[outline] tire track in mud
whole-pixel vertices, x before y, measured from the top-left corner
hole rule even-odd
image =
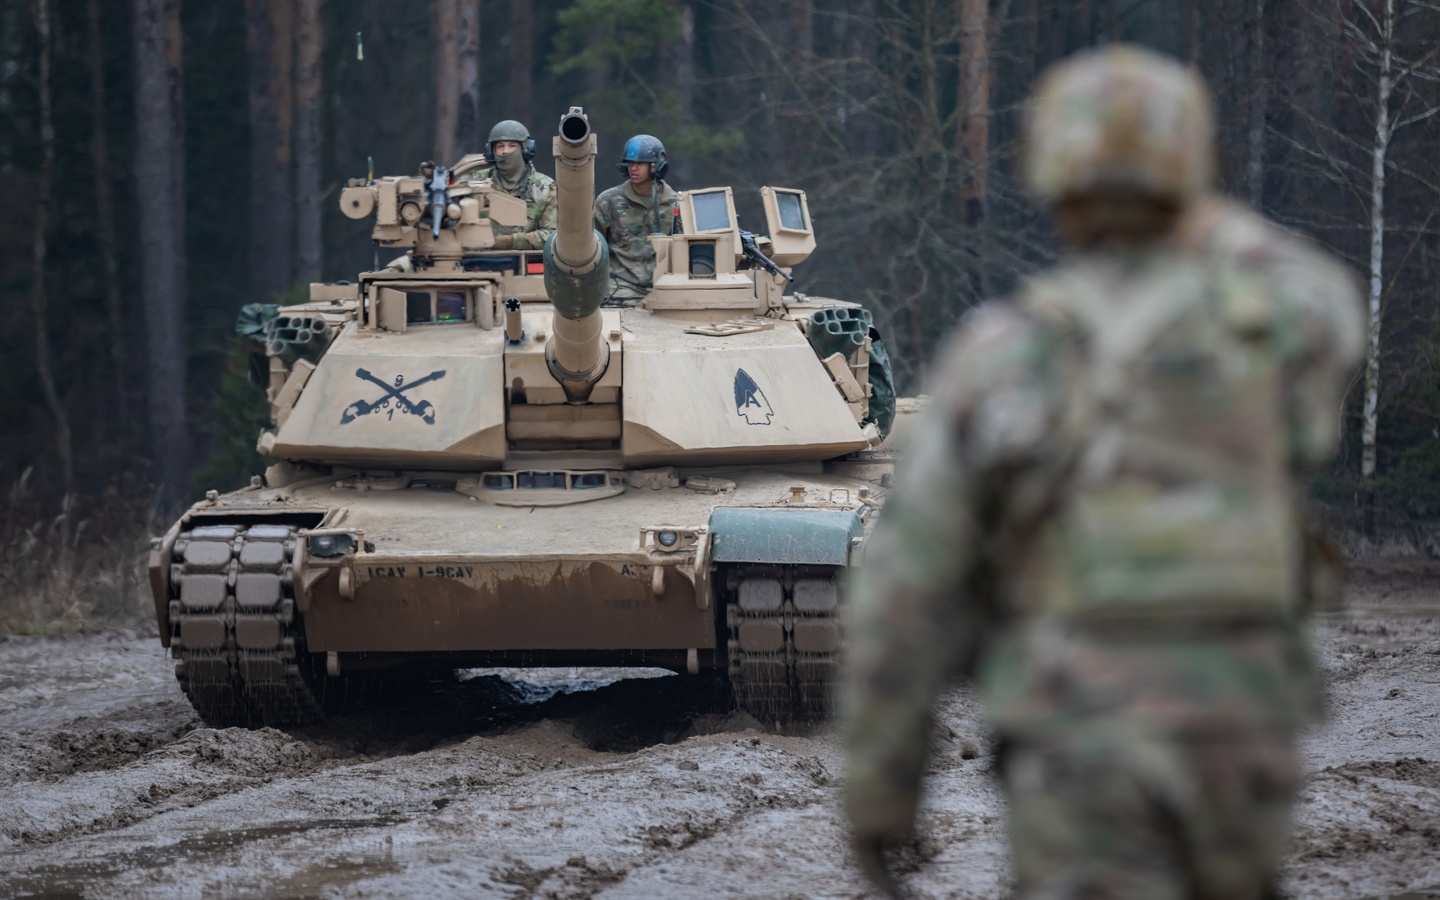
[[[130,749],[146,738],[138,734],[117,753],[89,753],[84,745],[70,755],[84,759],[100,758],[100,764],[80,767],[74,774],[14,782],[0,801],[0,846],[18,847],[40,845],[124,828],[180,808],[189,808],[284,778],[308,774],[324,766],[324,756],[274,728],[251,733],[235,729],[220,731],[199,728],[132,759]],[[71,748],[81,743],[67,731],[61,743]]]
[[[839,804],[843,749],[833,728],[777,735],[732,712],[714,686],[675,677],[608,683],[617,673],[572,672],[558,682],[514,683],[514,671],[418,688],[375,712],[285,732],[199,729],[152,635],[90,635],[69,640],[0,640],[0,896],[22,893],[158,897],[215,895],[592,897],[683,896],[717,892],[771,896],[864,896],[856,871],[849,868]],[[1386,569],[1374,589],[1360,585],[1357,611],[1324,617],[1317,625],[1319,658],[1331,679],[1332,721],[1303,744],[1307,770],[1284,887],[1294,896],[1349,897],[1394,893],[1440,882],[1440,860],[1433,852],[1440,816],[1440,615],[1427,612],[1440,598],[1440,566]],[[969,692],[951,691],[942,701],[930,769],[930,796],[921,818],[929,837],[903,862],[915,896],[999,897],[1006,893],[1005,808],[993,776],[978,703]]]
[[[410,756],[366,761],[271,785],[258,800],[318,817],[224,831],[224,837],[195,829],[202,823],[238,821],[238,797],[206,804],[169,817],[163,829],[183,837],[156,847],[154,836],[139,835],[129,848],[92,854],[93,841],[72,843],[68,852],[86,859],[80,866],[43,866],[1,881],[5,892],[70,890],[94,882],[98,874],[157,872],[175,864],[245,868],[242,849],[250,841],[283,848],[287,837],[315,838],[315,832],[383,831],[406,825],[445,832],[446,819],[458,826],[482,809],[501,816],[545,819],[546,797],[566,794],[570,783],[604,783],[619,775],[634,779],[656,769],[672,770],[718,802],[713,810],[691,808],[658,825],[667,815],[652,810],[645,823],[629,829],[618,856],[593,850],[565,855],[562,865],[535,865],[520,855],[534,840],[521,821],[519,842],[502,842],[518,853],[494,870],[492,882],[518,888],[523,896],[589,896],[623,880],[628,873],[674,857],[676,853],[724,833],[758,813],[783,813],[833,801],[831,794],[814,789],[831,783],[827,768],[816,758],[774,748],[757,737],[731,741],[736,748],[664,748],[662,757],[645,761],[631,754],[578,765],[520,751],[510,744],[531,744],[533,735],[521,733],[519,739],[475,737],[459,745]],[[757,773],[718,788],[711,779],[723,764],[711,756],[746,756],[775,779]],[[316,779],[342,783],[344,788],[304,808],[292,798],[301,794],[319,795]],[[543,744],[572,739],[555,722],[535,725]],[[361,804],[384,781],[399,801]],[[434,779],[431,774],[483,770],[483,777]],[[607,802],[627,804],[631,799],[624,787],[613,790]],[[423,766],[424,771],[405,785],[404,766]],[[705,774],[689,755],[698,749],[705,760]],[[364,875],[377,878],[385,867],[371,863]]]
[[[698,746],[652,747],[652,751],[565,770],[565,780],[586,783],[623,775],[628,782],[665,783],[673,790],[673,801],[663,806],[650,803],[652,796],[626,797],[624,787],[613,792],[622,796],[604,797],[605,790],[587,792],[575,801],[602,821],[614,814],[606,806],[623,807],[633,802],[649,813],[611,835],[611,843],[598,858],[593,848],[569,848],[548,866],[517,856],[505,859],[489,871],[494,882],[519,888],[518,897],[590,898],[614,888],[624,896],[630,879],[658,866],[683,863],[682,856],[712,841],[725,839],[762,816],[786,816],[818,807],[832,807],[838,797],[829,768],[816,756],[774,745],[772,736],[754,737],[722,733],[703,738]],[[716,774],[731,771],[744,772],[732,780],[717,783]],[[501,807],[504,812],[516,811],[514,805]]]
[[[394,770],[425,756],[427,770],[483,770],[484,776],[453,774],[408,785],[411,793],[429,794],[418,813],[441,811],[456,795],[468,795],[501,781],[565,766],[561,761],[505,751],[475,766],[473,760],[445,760],[444,756],[463,755],[473,739],[458,743],[455,736],[480,730],[494,736],[537,721],[566,722],[574,734],[568,740],[584,753],[674,741],[718,703],[713,685],[627,684],[580,694],[560,694],[540,703],[526,703],[501,686],[481,680],[463,691],[450,684],[408,706],[291,731],[181,728],[158,734],[99,728],[86,733],[78,728],[24,736],[11,744],[31,761],[10,779],[10,791],[0,802],[0,846],[8,845],[0,854],[15,859],[27,849],[121,833],[160,817],[182,829],[194,820],[244,821],[247,794],[307,794],[315,777],[351,782],[350,796],[324,798],[325,807],[356,807],[365,819],[307,818],[308,826],[277,824],[235,831],[236,840],[275,839],[302,828],[369,827],[406,821],[414,801],[374,804],[363,796],[374,792],[374,781],[409,782]],[[156,867],[151,856],[162,860],[212,851],[221,845],[200,834],[157,854],[118,853],[92,860],[79,873],[48,865],[19,880],[0,878],[6,893],[39,884],[51,889],[84,881],[86,872]]]

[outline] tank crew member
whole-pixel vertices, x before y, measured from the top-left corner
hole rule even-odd
[[[896,891],[884,853],[912,834],[934,700],[955,668],[977,679],[998,741],[998,767],[1010,801],[1017,897],[1272,897],[1296,781],[1295,732],[1317,708],[1315,678],[1301,624],[1308,605],[1298,513],[1305,475],[1333,452],[1342,387],[1363,346],[1365,326],[1355,281],[1324,253],[1212,193],[1215,127],[1209,94],[1191,70],[1144,50],[1113,46],[1063,62],[1041,80],[1027,123],[1026,178],[1054,215],[1070,255],[1022,287],[1013,302],[987,304],[969,315],[946,345],[929,409],[854,583],[847,812],[861,865],[883,890]]]
[[[679,228],[675,192],[664,180],[669,168],[664,145],[652,135],[638,134],[627,141],[618,168],[627,180],[604,191],[597,197],[594,208],[595,227],[608,242],[610,258],[610,296],[619,299],[639,299],[651,290],[656,256],[648,235],[675,233]]]
[[[486,146],[487,167],[481,167],[464,176],[470,180],[490,178],[495,186],[524,201],[527,208],[527,223],[524,227],[493,225],[496,236],[495,250],[540,250],[557,227],[558,215],[553,178],[535,170],[533,162],[535,142],[525,125],[515,120],[501,120],[492,128]]]

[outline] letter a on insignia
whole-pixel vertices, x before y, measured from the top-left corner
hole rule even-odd
[[[751,376],[742,369],[737,369],[733,386],[737,415],[743,417],[749,425],[769,425],[773,417],[773,410],[763,392]]]

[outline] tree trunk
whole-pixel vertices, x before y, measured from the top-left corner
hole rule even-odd
[[[249,62],[249,107],[251,131],[250,240],[251,298],[258,302],[271,302],[291,286],[293,277],[294,201],[291,189],[292,166],[294,7],[290,0],[246,0],[246,45]]]
[[[322,275],[323,255],[323,226],[321,187],[322,133],[321,118],[323,28],[321,16],[321,0],[298,0],[296,5],[295,54],[295,195],[296,217],[296,276],[301,285],[319,281]]]
[[[455,160],[455,138],[458,122],[460,89],[459,76],[459,55],[458,8],[456,0],[432,0],[432,28],[435,113],[434,126],[433,157],[438,164],[449,167]]]
[[[480,133],[479,109],[480,105],[480,0],[457,0],[456,30],[458,34],[458,110],[454,146],[457,156],[478,151],[485,136]]]
[[[849,0],[850,20],[848,26],[848,53],[852,63],[846,68],[844,87],[848,96],[846,126],[849,131],[851,155],[858,160],[869,160],[880,151],[880,134],[877,115],[872,107],[876,101],[877,89],[871,66],[877,64],[878,44],[876,0]]]
[[[1361,475],[1367,482],[1372,478],[1376,467],[1376,447],[1378,427],[1378,399],[1380,376],[1380,335],[1382,310],[1385,212],[1384,201],[1386,159],[1391,133],[1389,104],[1393,87],[1393,30],[1395,15],[1395,0],[1384,0],[1379,40],[1380,66],[1377,80],[1375,133],[1372,149],[1368,316],[1368,341],[1366,350],[1363,406]]]
[[[179,0],[135,0],[132,33],[134,81],[136,207],[139,219],[147,392],[147,413],[158,492],[155,506],[163,517],[188,493],[188,437],[186,425],[185,356],[181,341],[185,314],[184,185],[184,157],[180,105],[180,59]]]
[[[695,10],[691,0],[675,0],[681,28],[676,38],[664,42],[661,48],[661,81],[673,89],[677,97],[679,109],[679,124],[683,130],[694,126],[695,59],[694,54],[695,32]],[[693,160],[687,155],[672,161],[670,179],[681,186],[694,184]],[[802,4],[797,4],[796,9],[809,9]]]
[[[961,187],[961,213],[966,225],[980,227],[986,219],[988,199],[990,92],[991,77],[988,44],[988,3],[984,0],[959,0],[960,38],[958,101],[961,107],[957,122],[955,142],[960,151],[963,168]]]
[[[41,166],[37,176],[37,202],[34,215],[33,274],[31,301],[34,329],[36,373],[45,403],[54,421],[56,460],[59,464],[63,492],[68,499],[74,492],[74,470],[71,431],[67,412],[58,391],[51,362],[48,329],[48,300],[46,270],[47,242],[51,205],[50,195],[55,161],[55,139],[51,95],[51,34],[49,0],[36,0],[34,7],[35,26],[39,43],[37,88],[40,118]]]
[[[1026,0],[1021,29],[1024,59],[1019,68],[1025,75],[1027,84],[1032,82],[1043,64],[1042,60],[1040,36],[1040,0]]]
[[[1185,0],[1181,7],[1179,14],[1180,18],[1181,46],[1185,61],[1192,66],[1198,66],[1200,50],[1200,6],[1207,0]]]
[[[87,0],[88,47],[91,86],[91,143],[93,188],[95,196],[96,232],[100,252],[109,338],[113,396],[109,411],[120,427],[111,429],[112,434],[129,432],[129,393],[125,387],[127,379],[126,327],[118,264],[119,246],[116,222],[116,207],[109,154],[105,110],[104,52],[101,37],[102,25],[100,0]]]
[[[1254,20],[1248,34],[1250,45],[1250,76],[1247,97],[1250,112],[1247,139],[1247,185],[1250,204],[1258,210],[1262,207],[1264,196],[1264,153],[1267,122],[1266,117],[1269,93],[1269,81],[1265,71],[1265,0],[1253,0],[1252,7]]]
[[[1071,11],[1069,51],[1072,52],[1081,48],[1089,46],[1094,42],[1093,21],[1093,0],[1075,0]]]
[[[814,31],[814,8],[811,4],[811,0],[798,0],[790,6],[790,18],[788,30],[784,33],[783,42],[792,55],[792,64],[797,61],[802,69],[809,63],[815,52]],[[681,0],[682,16],[690,4]]]
[[[536,123],[532,121],[533,115],[533,31],[532,10],[530,0],[511,0],[511,26],[509,38],[509,64],[507,73],[510,78],[508,96],[509,108],[498,117],[519,119],[533,130]]]

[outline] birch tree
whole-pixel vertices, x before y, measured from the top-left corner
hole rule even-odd
[[[1345,26],[1356,50],[1356,64],[1371,85],[1372,131],[1369,148],[1368,211],[1368,339],[1364,364],[1361,448],[1361,476],[1368,482],[1373,478],[1376,468],[1382,353],[1382,328],[1386,297],[1386,188],[1392,165],[1389,156],[1397,132],[1440,113],[1440,105],[1423,106],[1416,83],[1440,78],[1440,71],[1434,64],[1437,49],[1431,48],[1415,59],[1399,51],[1397,36],[1408,18],[1435,7],[1417,0],[1363,0],[1354,4],[1356,18]]]

